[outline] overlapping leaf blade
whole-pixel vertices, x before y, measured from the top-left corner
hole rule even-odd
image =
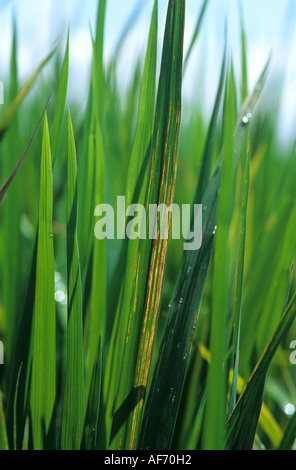
[[[81,276],[78,245],[77,238],[77,173],[76,152],[74,135],[70,112],[68,110],[68,187],[67,210],[67,253],[68,307],[67,344],[66,372],[61,435],[61,448],[67,450],[79,450],[81,444],[85,414],[84,393],[84,371],[83,338],[82,301]]]
[[[251,376],[233,412],[228,420],[225,432],[226,442],[226,448],[234,450],[247,450],[252,449],[263,399],[264,390],[265,388],[266,376],[272,360],[279,346],[295,319],[296,313],[296,298],[294,294],[276,330],[266,349]]]
[[[36,278],[33,345],[32,371],[30,399],[31,424],[34,449],[54,448],[55,444],[52,433],[55,403],[56,385],[56,329],[54,287],[54,263],[52,221],[53,200],[52,181],[52,167],[49,132],[47,118],[45,113],[42,149],[40,185],[39,212]]]
[[[160,240],[158,231],[158,238],[153,241],[140,240],[135,268],[134,281],[134,289],[132,295],[120,378],[117,399],[115,403],[115,410],[112,435],[114,439],[111,446],[118,447],[126,446],[131,449],[136,448],[143,414],[143,402],[148,381],[148,375],[150,367],[155,330],[157,321],[168,239]],[[148,211],[149,204],[166,203],[169,207],[173,200],[177,161],[177,150],[181,109],[181,93],[183,50],[184,18],[185,1],[177,2],[173,0],[169,2],[168,8],[158,92],[153,136],[152,142],[151,165],[144,208]]]

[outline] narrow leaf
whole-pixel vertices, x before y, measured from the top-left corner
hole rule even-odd
[[[65,388],[63,407],[61,438],[61,448],[64,450],[80,450],[83,429],[85,411],[84,398],[84,372],[83,343],[81,279],[78,244],[77,239],[77,171],[76,152],[73,128],[69,109],[68,112],[68,182],[67,186],[68,190],[67,203],[67,280],[68,302],[67,348]]]
[[[3,408],[2,393],[0,393],[0,450],[8,450],[8,442],[6,430],[5,417]]]
[[[91,383],[88,398],[87,407],[84,426],[84,431],[82,448],[88,450],[94,450],[96,447],[98,431],[99,433],[101,429],[98,429],[98,423],[101,399],[102,361],[102,352],[101,341],[99,341],[99,345],[93,368]]]
[[[294,295],[282,317],[274,334],[251,376],[242,394],[239,399],[233,412],[228,420],[225,432],[226,442],[226,448],[234,450],[248,450],[252,449],[261,408],[262,404],[266,378],[266,375],[272,360],[281,342],[289,330],[296,316],[296,295]]]
[[[39,206],[38,235],[36,281],[34,323],[34,347],[32,363],[32,369],[30,403],[32,432],[34,449],[39,450],[46,448],[54,448],[54,444],[51,434],[54,416],[56,385],[56,369],[55,336],[56,325],[55,316],[54,283],[54,260],[52,226],[53,197],[52,186],[52,169],[49,132],[47,118],[45,113],[42,148]]]
[[[28,93],[38,77],[45,66],[50,60],[54,54],[55,51],[52,51],[42,62],[26,83],[21,89],[10,106],[0,118],[0,141],[1,141],[5,133],[8,129],[10,125],[15,117],[20,106],[22,102]]]
[[[69,31],[68,33],[67,42],[65,54],[59,84],[58,95],[54,119],[51,134],[51,144],[52,156],[53,168],[55,163],[62,130],[62,125],[64,114],[67,95],[68,85],[69,63]]]
[[[44,109],[39,121],[31,138],[26,148],[24,153],[18,162],[16,166],[7,181],[1,189],[0,192],[0,202],[1,202],[7,191],[17,173],[25,158],[30,149],[44,116],[48,105],[50,100],[50,96],[49,98]]]
[[[122,364],[111,439],[115,438],[112,447],[119,448],[125,447],[131,449],[136,448],[143,416],[143,405],[151,361],[153,344],[159,309],[168,239],[161,238],[158,227],[157,239],[153,240],[140,240],[135,267],[134,284],[134,289],[132,294]],[[165,204],[169,207],[173,201],[177,164],[177,150],[181,112],[181,95],[185,1],[178,2],[174,0],[170,0],[168,8],[155,117],[155,122],[152,143],[151,165],[145,202],[146,214],[150,204]]]

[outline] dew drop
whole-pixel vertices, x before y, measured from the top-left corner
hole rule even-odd
[[[179,304],[183,304],[184,299],[182,297],[179,301]]]
[[[49,232],[49,238],[53,238],[53,236],[52,232]]]
[[[188,274],[192,271],[192,267],[190,265],[187,270],[187,274]]]
[[[57,290],[55,293],[55,298],[56,302],[61,303],[59,304],[64,304],[66,301],[66,294],[61,290]]]
[[[243,116],[242,121],[243,124],[246,125],[247,125],[252,117],[252,115],[249,111],[247,114]]]
[[[285,405],[284,410],[285,414],[289,416],[290,416],[294,415],[295,411],[296,410],[294,405],[290,403],[289,403]]]
[[[59,272],[55,271],[54,275],[55,283],[58,283],[61,279],[61,274]]]
[[[185,354],[184,352],[183,360],[186,360],[188,356],[188,355],[187,351]]]
[[[217,226],[215,226],[213,231],[212,234],[215,235],[217,230]]]

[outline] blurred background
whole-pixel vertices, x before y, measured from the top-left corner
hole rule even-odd
[[[295,130],[294,112],[296,105],[296,5],[294,0],[210,0],[200,37],[184,78],[184,99],[197,100],[200,106],[204,105],[206,113],[211,111],[218,80],[224,43],[224,31],[227,24],[229,42],[236,66],[240,59],[240,12],[242,12],[246,31],[250,87],[254,85],[270,52],[273,54],[273,77],[278,71],[284,79],[282,86],[281,112],[285,119],[280,118],[280,134],[284,139]],[[57,41],[65,40],[67,30],[70,25],[70,84],[69,96],[86,98],[87,88],[84,83],[89,79],[89,66],[91,59],[91,45],[90,30],[95,31],[97,0],[42,0],[0,0],[0,21],[1,41],[0,76],[4,82],[7,75],[10,53],[13,19],[18,27],[18,58],[20,78],[25,79]],[[144,50],[150,21],[153,0],[108,0],[105,36],[105,62],[107,63],[115,49],[120,36],[130,18],[137,19],[132,27],[118,66],[121,87],[125,87],[133,73],[135,63]],[[185,50],[189,43],[203,0],[186,0],[186,11]],[[161,39],[163,33],[167,0],[159,0],[159,34]],[[206,84],[202,83],[203,76],[207,77]]]

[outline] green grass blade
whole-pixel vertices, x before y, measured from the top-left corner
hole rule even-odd
[[[215,234],[217,201],[220,178],[220,167],[218,167],[209,183],[202,204],[206,207],[203,218],[203,239],[201,248],[197,251],[184,252],[181,268],[178,277],[173,298],[170,304],[170,310],[159,352],[158,358],[145,411],[145,416],[141,430],[141,435],[139,445],[141,449],[170,449],[187,370],[195,327],[200,307],[212,252]]]
[[[44,117],[46,110],[50,100],[50,96],[35,129],[33,134],[26,148],[24,153],[21,157],[13,171],[6,182],[0,190],[0,202],[2,201],[6,193],[15,177],[25,158],[28,153],[37,133],[38,130]]]
[[[61,74],[59,82],[59,86],[55,114],[51,134],[51,146],[53,167],[54,167],[57,155],[58,148],[61,136],[62,130],[62,125],[64,114],[67,96],[68,85],[69,65],[69,31],[68,33],[66,48]]]
[[[64,450],[76,450],[80,449],[85,414],[84,393],[84,369],[83,346],[82,307],[81,275],[80,271],[79,252],[77,240],[77,173],[76,152],[74,135],[70,112],[68,110],[68,186],[67,209],[67,249],[68,309],[67,342],[66,374],[61,431],[61,448]]]
[[[240,10],[241,8],[240,14],[241,36],[241,72],[242,76],[241,81],[241,103],[243,103],[247,97],[248,95],[248,70],[247,57],[246,38],[246,34],[244,26],[242,7],[242,5],[240,2]]]
[[[158,19],[158,1],[155,1],[152,15],[140,93],[137,125],[129,167],[126,189],[126,206],[136,201],[144,205],[145,198],[146,184],[148,176],[149,166],[147,161],[149,157],[155,110],[154,107],[156,83],[157,41]],[[138,244],[136,240],[123,245],[120,260],[121,265],[125,272],[125,278],[122,284],[122,296],[121,300],[118,304],[116,325],[113,329],[112,343],[115,342],[107,361],[113,363],[113,367],[108,367],[113,378],[106,378],[105,385],[109,399],[108,408],[113,406],[109,386],[109,380],[115,389],[117,388],[117,382],[121,365],[120,362],[124,345],[124,339],[120,333],[122,328],[127,328],[128,315],[133,286],[134,266],[135,266]],[[118,336],[114,339],[118,329]]]
[[[223,60],[218,88],[215,102],[207,134],[205,147],[204,148],[199,179],[195,195],[195,203],[199,204],[202,200],[209,181],[210,174],[213,161],[212,155],[213,153],[215,133],[222,95],[224,88],[225,77],[226,61],[226,48],[225,48]]]
[[[21,362],[17,376],[16,384],[14,394],[14,423],[13,428],[14,426],[13,437],[13,449],[16,450],[17,448],[17,440],[18,442],[17,434],[17,430],[18,418],[17,413],[18,413],[17,409],[18,401],[19,387],[20,377],[22,369],[23,364]]]
[[[54,260],[52,226],[53,197],[51,156],[49,132],[47,118],[45,113],[42,148],[39,206],[38,235],[36,279],[34,323],[34,346],[32,364],[30,403],[31,421],[32,432],[34,449],[53,448],[55,445],[51,436],[54,414],[56,387],[56,364],[55,341],[56,328],[54,290]]]
[[[111,63],[109,67],[114,67],[118,61],[120,54],[120,53],[128,35],[135,24],[142,10],[144,5],[142,1],[140,0],[135,4],[135,6],[128,18],[121,32],[116,44],[112,57]]]
[[[229,307],[230,271],[230,259],[229,234],[234,196],[235,154],[234,131],[237,117],[236,100],[236,93],[232,66],[229,68],[227,82],[224,115],[223,141],[224,141],[222,170],[217,219],[217,231],[215,245],[213,288],[213,300],[212,323],[210,345],[212,360],[209,372],[208,385],[208,397],[206,409],[206,423],[204,437],[204,449],[224,449],[223,435],[226,416],[224,415],[226,406],[226,379],[224,362],[227,354],[227,324]]]
[[[120,379],[112,432],[113,441],[111,446],[117,448],[124,446],[130,449],[136,448],[143,414],[143,405],[144,395],[147,385],[152,353],[152,349],[159,309],[160,298],[164,272],[164,265],[167,249],[168,240],[159,238],[159,234],[155,241],[140,240],[137,257],[134,281],[135,288],[132,294]],[[151,169],[149,174],[145,206],[148,211],[148,205],[154,203],[170,205],[173,201],[177,162],[176,159],[181,111],[181,93],[183,50],[184,18],[185,2],[178,2],[171,0],[168,5],[168,9],[156,109],[156,114],[152,145]]]
[[[153,128],[155,107],[156,71],[158,16],[158,1],[156,0],[154,4],[148,40],[147,49],[142,80],[140,93],[137,124],[132,153],[130,159],[126,193],[126,205],[129,206],[133,201],[134,196],[139,203],[143,202],[144,196],[138,195],[136,189],[140,177],[144,183],[142,183],[144,190],[146,186],[144,178],[141,174],[141,170],[145,160],[145,157],[149,151]]]
[[[38,232],[37,229],[34,249],[31,266],[30,274],[28,282],[27,292],[23,310],[16,334],[16,345],[11,364],[11,370],[9,384],[9,389],[6,413],[7,421],[7,430],[10,447],[12,447],[14,436],[14,412],[15,406],[13,398],[18,378],[18,374],[19,368],[23,365],[19,379],[19,393],[17,397],[16,410],[16,416],[17,420],[16,427],[16,449],[22,449],[24,433],[25,421],[27,416],[28,394],[31,367],[32,353],[32,334],[33,336],[32,327],[35,295],[36,273],[37,248]]]
[[[53,56],[55,51],[52,51],[41,63],[25,84],[20,90],[15,97],[9,108],[3,114],[0,119],[0,142],[4,136],[4,135],[9,128],[15,117],[18,111],[20,106],[24,99],[27,95],[37,79],[43,69],[48,63]]]
[[[221,179],[220,197],[221,203],[220,215],[217,220],[218,231],[217,229],[214,281],[213,314],[213,327],[211,335],[211,343],[216,359],[212,360],[209,375],[209,393],[206,411],[206,429],[204,435],[204,448],[223,448],[224,444],[223,432],[226,421],[225,411],[226,407],[226,394],[227,380],[223,370],[225,366],[227,351],[228,332],[226,326],[230,307],[229,302],[231,295],[231,288],[230,263],[231,253],[228,239],[234,202],[234,173],[240,151],[244,141],[247,128],[266,81],[270,62],[269,58],[254,88],[243,104],[234,127],[236,100],[233,76],[231,69],[228,75],[228,93],[225,98],[226,105],[223,117],[224,123],[223,139],[224,143],[224,154],[228,156],[224,177],[224,183]],[[220,225],[222,229],[222,234],[220,239],[218,235]],[[221,276],[218,266],[223,267],[223,276]],[[226,193],[221,196],[222,188],[222,183]],[[218,395],[216,390],[220,391]]]
[[[92,450],[96,449],[97,440],[98,432],[101,433],[101,428],[98,428],[99,424],[99,415],[101,400],[101,393],[102,371],[102,352],[101,341],[99,341],[99,345],[93,368],[91,383],[89,393],[86,413],[84,427],[84,431],[82,448],[88,450]]]
[[[83,144],[78,165],[78,190],[80,195],[78,201],[78,210],[80,215],[78,221],[78,237],[80,254],[83,290],[85,286],[85,279],[90,259],[93,239],[93,235],[92,222],[88,216],[89,207],[94,207],[93,196],[94,198],[95,170],[95,143],[92,114],[92,90],[90,90],[84,121],[83,130]]]
[[[209,0],[204,0],[197,21],[189,47],[184,60],[184,74],[186,70],[188,62],[192,53],[192,51],[199,35],[202,24],[205,14],[206,10],[208,6]]]
[[[284,435],[280,444],[279,449],[280,450],[292,450],[293,447],[295,442],[296,428],[296,413],[291,420],[289,422],[285,430]]]
[[[294,295],[282,317],[275,332],[261,358],[251,376],[242,394],[239,399],[233,412],[228,420],[225,432],[226,442],[226,448],[234,450],[247,450],[252,449],[263,399],[266,377],[271,362],[281,342],[289,330],[296,316],[296,296]]]
[[[5,420],[5,416],[4,412],[3,407],[2,393],[0,391],[0,450],[8,450],[8,440],[7,436]]]
[[[95,240],[93,248],[92,263],[92,281],[90,301],[90,321],[88,343],[88,365],[88,374],[86,384],[87,390],[89,390],[91,376],[100,338],[101,337],[103,343],[105,336],[106,314],[106,284],[107,280],[106,249],[106,240]],[[95,146],[95,156],[96,158],[94,204],[96,206],[104,203],[105,189],[105,174],[104,153],[100,125],[96,121]]]
[[[95,92],[94,96],[96,96],[96,110],[97,116],[101,119],[103,115],[104,107],[104,97],[103,97],[105,81],[104,64],[104,59],[103,55],[104,49],[104,41],[105,21],[107,0],[99,0],[98,13],[97,11],[96,34],[94,46],[94,54],[93,58],[95,74],[96,74]]]
[[[245,260],[246,235],[247,225],[247,216],[248,200],[250,180],[250,153],[249,142],[247,142],[243,149],[243,155],[245,155],[243,189],[240,225],[239,242],[238,265],[237,267],[236,282],[235,303],[234,308],[233,357],[232,364],[233,372],[233,378],[229,408],[229,414],[231,414],[234,408],[236,402],[237,386],[239,359],[240,339],[241,317],[243,283]]]
[[[94,188],[92,197],[93,208],[105,202],[105,180],[106,176],[104,146],[102,130],[102,121],[104,113],[104,96],[105,76],[103,59],[105,18],[106,8],[106,0],[100,0],[98,9],[95,41],[92,37],[93,54],[92,73],[92,93],[93,103],[91,113],[91,129],[93,132],[91,146],[94,159]],[[106,284],[107,280],[106,249],[106,240],[95,240],[92,250],[92,267],[90,303],[90,312],[87,359],[88,363],[86,382],[86,391],[87,395],[90,386],[92,373],[99,342],[101,337],[102,344],[104,344],[106,317]]]
[[[15,331],[19,306],[19,299],[15,294],[15,290],[20,283],[19,266],[21,256],[20,243],[19,222],[21,215],[21,204],[20,204],[22,188],[22,183],[19,178],[13,185],[9,194],[7,194],[5,203],[3,209],[4,236],[3,241],[5,248],[3,250],[1,268],[3,287],[3,301],[5,310],[7,314],[6,327],[6,346],[5,351],[7,368],[10,369],[10,364],[13,354]],[[2,178],[8,180],[0,194],[0,202],[5,193],[6,189],[11,183],[9,176],[17,160],[20,153],[19,146],[19,141],[15,137],[19,132],[19,117],[17,116],[11,125],[4,139],[2,148],[3,154]],[[8,91],[8,106],[10,106],[18,90],[17,42],[17,37],[16,26],[14,23],[10,65],[10,81]]]

